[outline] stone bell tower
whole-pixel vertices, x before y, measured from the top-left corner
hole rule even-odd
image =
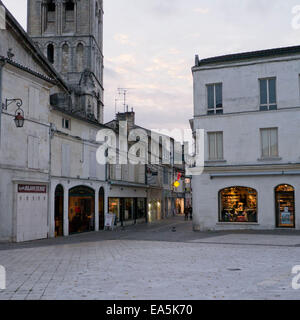
[[[73,111],[80,113],[90,119],[94,119],[103,124],[103,0],[28,0],[28,33],[55,68],[62,76],[73,91]]]

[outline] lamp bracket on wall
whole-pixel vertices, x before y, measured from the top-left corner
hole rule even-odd
[[[23,105],[23,101],[21,99],[17,98],[18,99],[7,99],[5,100],[5,104],[2,104],[2,108],[3,110],[7,110],[8,109],[8,105],[9,106],[13,103],[15,103],[18,108],[19,108]]]

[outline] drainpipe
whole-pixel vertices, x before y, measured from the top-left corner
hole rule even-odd
[[[49,191],[48,200],[48,211],[49,209],[48,216],[48,238],[52,237],[52,227],[53,221],[52,216],[53,208],[54,210],[56,209],[52,207],[53,205],[53,199],[55,199],[55,194],[52,200],[52,179],[51,181],[52,175],[52,140],[54,136],[54,133],[56,130],[55,126],[51,122],[48,130],[49,136],[49,156],[48,154],[49,159],[48,166],[49,166],[48,173],[48,193]],[[55,231],[55,226],[54,228],[54,233]]]
[[[5,64],[5,60],[0,60],[0,148],[1,146],[1,134],[2,128],[1,124],[2,116],[2,80],[3,68]]]

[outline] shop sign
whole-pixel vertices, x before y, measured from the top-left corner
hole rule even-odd
[[[47,186],[43,185],[18,185],[18,193],[38,193],[43,194],[47,193]]]
[[[112,228],[114,227],[116,215],[114,214],[105,214],[105,227],[108,228]]]

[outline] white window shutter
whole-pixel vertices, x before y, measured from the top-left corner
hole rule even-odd
[[[69,177],[70,175],[70,146],[67,144],[62,144],[62,176],[65,177]]]
[[[116,180],[121,180],[122,178],[122,165],[114,165],[116,166],[115,171],[116,169]]]
[[[89,170],[89,174],[90,178],[95,178],[97,177],[96,170],[96,152],[92,151],[90,153]]]
[[[38,169],[39,167],[39,138],[31,136],[28,136],[28,168],[33,169]]]

